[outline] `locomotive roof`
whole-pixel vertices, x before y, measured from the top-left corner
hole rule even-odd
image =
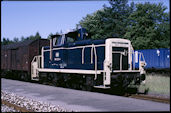
[[[95,44],[94,45],[104,44],[105,43],[105,39],[101,39],[97,40],[87,39],[88,40],[83,40],[74,42],[72,43],[68,43],[67,46],[69,47],[82,46]],[[48,49],[51,47],[47,46],[44,46],[44,49]],[[58,47],[56,48],[61,47],[65,45],[63,45],[61,46],[54,46],[54,48]]]
[[[36,40],[26,40],[22,42],[19,42],[7,45],[2,45],[1,48],[4,49],[15,49],[22,46],[27,46],[31,44],[33,42],[37,40],[39,40],[40,39],[36,39]],[[46,39],[42,39],[44,40],[46,40]],[[41,40],[42,40],[41,38],[40,41]]]

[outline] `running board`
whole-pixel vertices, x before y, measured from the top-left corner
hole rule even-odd
[[[94,70],[88,70],[74,69],[56,69],[42,68],[38,68],[38,71],[41,72],[52,72],[65,73],[71,73],[84,74],[100,74],[104,71],[102,70],[97,70],[97,72]]]
[[[111,88],[108,86],[109,87],[102,85],[98,85],[100,86],[94,86],[94,88],[98,88],[107,89]]]
[[[39,81],[39,77],[32,77],[32,80]]]

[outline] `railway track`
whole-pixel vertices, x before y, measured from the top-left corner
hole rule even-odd
[[[170,104],[170,98],[154,97],[155,96],[144,95],[140,94],[136,95],[138,94],[133,94],[129,96],[128,97],[140,99],[153,101],[157,102],[166,103]]]
[[[170,104],[170,98],[157,97],[143,94],[133,94],[127,93],[124,95],[122,96],[133,98],[145,100],[148,100],[157,102],[166,103]],[[102,90],[98,91],[100,90],[96,90],[92,92],[98,92],[107,94],[111,94],[111,92],[107,92],[109,91],[105,92],[103,91],[105,90]],[[45,85],[49,85],[54,86],[54,85],[48,83],[44,83]],[[116,95],[118,94],[113,94]],[[27,112],[26,110],[25,112]]]
[[[3,104],[9,107],[11,107],[20,112],[35,112],[32,110],[28,110],[24,107],[21,107],[17,105],[11,103],[5,100],[2,100],[1,98],[1,104]]]

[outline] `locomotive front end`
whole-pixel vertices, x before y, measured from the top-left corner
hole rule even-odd
[[[105,70],[104,79],[104,85],[106,86],[110,85],[111,88],[120,87],[123,89],[126,88],[129,84],[133,83],[136,85],[140,85],[141,82],[145,80],[145,73],[144,66],[146,65],[145,60],[142,53],[134,52],[134,50],[132,46],[130,41],[126,39],[114,38],[110,38],[112,39],[107,39],[105,43],[106,44],[105,51],[104,72]]]

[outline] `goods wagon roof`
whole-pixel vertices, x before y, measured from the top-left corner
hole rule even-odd
[[[22,42],[17,42],[17,43],[9,44],[9,45],[3,45],[1,46],[2,49],[15,49],[22,46],[27,46],[33,42],[37,40],[27,40]],[[37,39],[38,40],[38,39]]]

